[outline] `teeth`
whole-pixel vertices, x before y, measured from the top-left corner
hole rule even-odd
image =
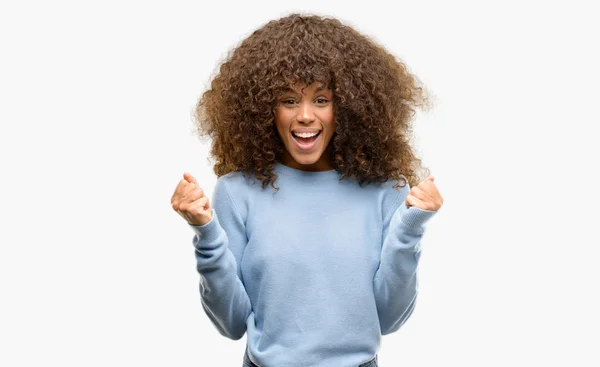
[[[320,132],[316,131],[318,132],[308,133],[300,133],[294,132],[293,134],[299,137],[305,138],[309,138],[314,136],[318,134]]]

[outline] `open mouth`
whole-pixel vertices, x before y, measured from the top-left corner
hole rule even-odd
[[[308,137],[302,137],[295,134],[297,133],[292,132],[291,134],[293,139],[296,143],[297,147],[301,150],[308,150],[312,149],[315,145],[321,134],[321,131],[318,131],[316,135]],[[307,134],[303,134],[301,135],[305,135]]]

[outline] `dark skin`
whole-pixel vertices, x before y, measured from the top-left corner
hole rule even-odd
[[[333,92],[321,83],[316,82],[309,85],[299,84],[292,87],[278,99],[278,103],[274,111],[275,123],[279,136],[285,147],[280,160],[282,164],[297,169],[307,171],[325,171],[334,169],[331,161],[332,149],[331,143],[336,128],[336,124],[333,103]],[[315,142],[310,148],[304,148],[298,144],[293,132],[318,132]]]

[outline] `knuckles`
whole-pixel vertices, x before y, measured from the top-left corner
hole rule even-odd
[[[171,205],[172,209],[181,215],[190,216],[205,216],[205,215],[199,206],[204,206],[205,202],[208,203],[208,198],[205,196],[202,188],[193,182],[189,182],[185,179],[181,179],[174,193],[171,198]],[[199,198],[191,202],[185,202],[182,200],[186,197],[197,197]]]

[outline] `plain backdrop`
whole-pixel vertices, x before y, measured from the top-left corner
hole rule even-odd
[[[598,366],[599,333],[598,206],[598,86],[600,82],[598,47],[600,28],[591,1],[371,1],[212,1],[37,1],[3,2],[0,6],[0,152],[1,166],[0,215],[0,366],[241,366],[246,337],[235,342],[219,335],[201,308],[190,228],[170,207],[170,198],[185,170],[196,176],[210,197],[216,180],[208,156],[209,143],[194,136],[193,107],[229,50],[267,21],[296,11],[336,16],[387,47],[417,75],[435,97],[435,107],[415,118],[415,147],[434,176],[446,203],[427,226],[419,271],[420,293],[414,314],[397,333],[383,338],[379,366]]]

